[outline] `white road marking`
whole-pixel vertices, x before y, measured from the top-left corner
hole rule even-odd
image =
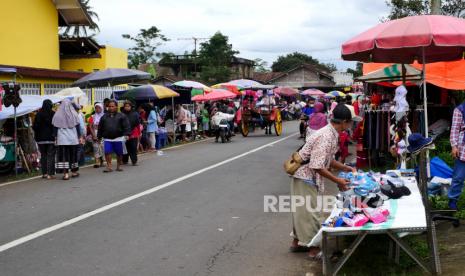
[[[7,243],[0,246],[0,253],[17,246],[52,232],[73,224],[121,205],[163,189],[180,182],[228,163],[261,150],[265,148],[285,140],[298,134],[299,133],[295,133],[270,143],[261,146],[246,152],[212,165],[162,184],[147,190],[125,198],[110,204],[104,206],[71,219],[67,220],[55,225],[48,227],[15,240]]]

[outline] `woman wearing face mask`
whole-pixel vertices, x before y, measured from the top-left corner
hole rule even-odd
[[[323,177],[337,184],[340,191],[344,191],[348,189],[348,180],[336,176],[329,171],[329,168],[349,172],[356,172],[355,168],[347,166],[335,160],[334,157],[339,148],[339,133],[349,128],[353,125],[353,121],[357,121],[361,118],[352,115],[349,109],[343,104],[338,104],[333,111],[333,116],[329,124],[319,130],[309,137],[305,144],[297,153],[303,161],[302,165],[294,174],[291,181],[291,196],[303,198],[311,202],[305,202],[304,206],[292,206],[296,202],[291,199],[291,209],[296,211],[292,213],[293,231],[294,240],[290,249],[293,252],[309,251],[309,257],[314,258],[320,257],[320,243],[311,243],[313,238],[318,232],[321,226],[321,214],[322,210],[317,210],[318,202],[324,202],[320,197],[324,194],[324,186]],[[312,210],[308,210],[306,206],[310,206]]]

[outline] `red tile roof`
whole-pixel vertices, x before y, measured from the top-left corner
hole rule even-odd
[[[266,84],[273,79],[277,78],[285,74],[286,73],[280,72],[268,72],[264,73],[254,72],[253,75],[253,80],[257,81],[263,84]]]

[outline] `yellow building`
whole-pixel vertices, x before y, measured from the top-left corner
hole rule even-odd
[[[81,57],[62,57],[60,61],[60,66],[62,70],[76,71],[85,72],[92,72],[100,70],[106,68],[127,68],[127,51],[119,48],[115,48],[110,46],[100,46],[100,49],[98,49],[98,54],[94,57],[89,57],[85,56]]]
[[[17,68],[17,81],[21,86],[21,94],[53,94],[64,88],[69,87],[71,83],[91,72],[108,68],[127,68],[127,54],[125,50],[112,47],[98,45],[92,38],[59,37],[59,27],[76,26],[90,26],[92,21],[79,0],[0,0],[0,8],[2,15],[2,27],[0,27],[0,39],[1,43],[0,58],[0,67]],[[12,75],[0,74],[0,81],[8,81],[12,79]],[[109,95],[106,87],[100,95],[96,95],[97,100]]]

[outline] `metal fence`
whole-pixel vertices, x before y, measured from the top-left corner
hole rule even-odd
[[[95,99],[94,97],[94,102],[101,102],[106,98],[111,98],[111,95],[113,91],[118,91],[125,90],[128,88],[125,86],[123,86],[119,85],[121,86],[105,87],[100,87],[94,88],[94,93]]]

